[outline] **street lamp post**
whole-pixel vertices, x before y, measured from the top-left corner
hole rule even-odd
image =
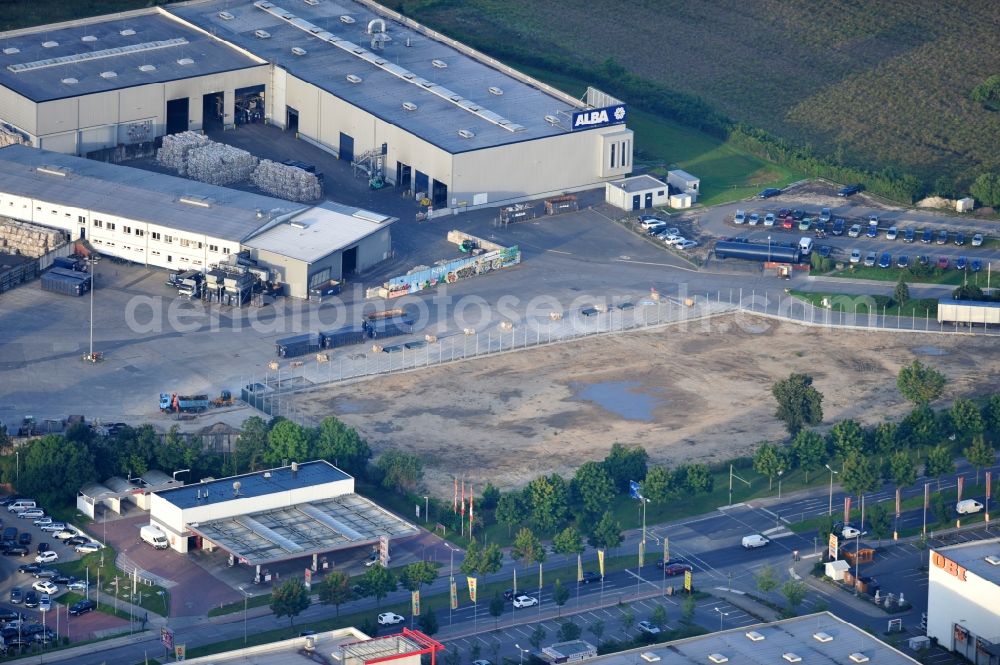
[[[833,483],[833,479],[834,475],[838,475],[839,473],[831,468],[829,464],[825,464],[826,469],[830,471],[829,500],[828,515],[832,517],[832,501]]]
[[[425,505],[424,520],[426,524],[429,520],[429,497],[424,495]]]
[[[723,618],[727,616],[728,616],[729,612],[723,612],[717,607],[712,608],[719,614],[720,620],[720,632],[723,628]]]
[[[518,649],[519,653],[519,665],[523,665],[523,657],[524,653],[529,653],[529,650],[521,648],[519,644],[515,644],[514,646]]]
[[[771,260],[771,236],[769,235],[767,236],[768,244],[768,261],[770,264]]]
[[[781,497],[781,486],[782,480],[783,470],[779,470],[777,474],[779,479],[778,492],[778,499],[782,498]]]
[[[188,469],[179,469],[181,470],[177,470],[172,473],[173,480],[176,481],[177,479],[177,475],[181,473],[189,472],[192,470]]]
[[[242,593],[244,597],[244,648],[246,648],[248,639],[247,634],[247,623],[248,603],[248,599],[250,595],[246,589],[246,584],[242,585],[239,585],[238,588]]]

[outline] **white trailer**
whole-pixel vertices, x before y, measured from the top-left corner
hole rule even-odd
[[[990,325],[1000,325],[1000,303],[996,302],[968,301],[962,301],[951,299],[940,299],[938,305],[938,321],[942,323],[952,323]]]

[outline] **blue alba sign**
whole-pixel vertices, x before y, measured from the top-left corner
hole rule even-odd
[[[627,112],[625,105],[617,105],[602,108],[598,108],[575,112],[572,117],[572,130],[578,130],[626,123]]]

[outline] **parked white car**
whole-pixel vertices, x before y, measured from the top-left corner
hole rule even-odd
[[[386,612],[378,615],[377,621],[379,625],[393,625],[401,623],[405,620],[403,616],[390,612]]]
[[[966,499],[956,503],[956,512],[959,514],[972,514],[977,513],[983,510],[984,506],[982,503],[974,499]]]
[[[538,604],[538,600],[533,597],[525,595],[521,595],[514,598],[513,602],[514,608],[524,608],[533,606]]]
[[[58,593],[58,587],[50,581],[46,580],[36,582],[32,585],[32,589],[39,592],[52,595]]]
[[[44,564],[56,562],[59,558],[58,554],[54,551],[49,550],[38,554],[35,558],[35,562],[40,564]]]
[[[93,542],[84,543],[76,546],[74,550],[78,553],[89,553],[99,551],[103,546],[99,543],[95,542],[91,541]]]
[[[698,246],[699,243],[697,241],[689,240],[684,240],[684,241],[676,245],[679,249],[688,250]]]
[[[860,249],[855,248],[851,251],[850,258],[850,264],[856,264],[861,261],[862,255]]]
[[[742,537],[742,546],[747,549],[751,549],[766,546],[771,541],[759,533]]]

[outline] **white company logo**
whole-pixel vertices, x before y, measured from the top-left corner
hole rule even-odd
[[[575,114],[573,129],[597,126],[611,123],[610,116],[613,116],[616,122],[620,122],[624,120],[626,113],[625,106],[615,107],[609,117],[609,108],[596,109]]]

